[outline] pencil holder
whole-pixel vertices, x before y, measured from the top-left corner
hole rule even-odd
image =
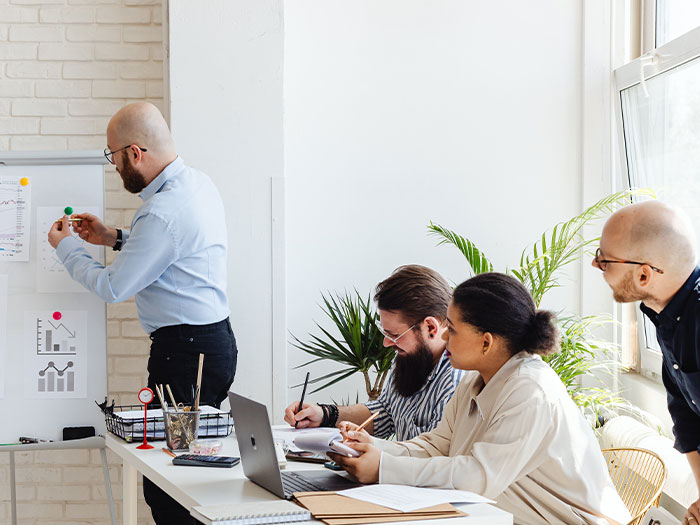
[[[179,450],[188,449],[191,442],[197,439],[198,435],[200,411],[177,411],[169,408],[164,414],[165,431],[166,443],[171,450]]]

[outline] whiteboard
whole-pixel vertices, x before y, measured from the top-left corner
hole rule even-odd
[[[52,217],[59,218],[65,206],[71,206],[76,213],[88,209],[99,216],[104,217],[104,165],[106,161],[101,152],[16,152],[0,154],[0,331],[0,415],[0,443],[13,443],[21,436],[59,440],[63,427],[94,426],[98,433],[104,433],[104,418],[94,401],[102,402],[107,394],[106,326],[106,305],[101,299],[74,283],[57,262],[45,236]],[[7,250],[13,248],[8,229],[8,214],[30,231],[18,252],[28,251],[28,260],[15,262]],[[12,208],[22,198],[12,199],[11,182],[20,178],[30,188],[29,201],[22,211]],[[104,262],[104,248],[91,247],[91,252],[99,261]],[[3,293],[6,280],[6,321],[3,327]]]

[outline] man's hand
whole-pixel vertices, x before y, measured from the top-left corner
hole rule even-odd
[[[54,222],[48,234],[48,241],[53,248],[56,249],[58,245],[64,238],[72,236],[70,229],[70,224],[68,220],[68,216],[63,216],[60,220],[60,222]]]
[[[302,410],[297,412],[299,405],[299,400],[290,404],[285,410],[284,420],[290,425],[300,429],[318,427],[323,419],[323,411],[320,406],[315,404],[303,403]]]
[[[73,222],[73,229],[82,239],[91,244],[112,247],[116,244],[117,238],[117,234],[116,229],[106,227],[99,218],[94,215],[87,213],[80,213],[78,214],[73,214],[72,218],[81,220]]]
[[[700,498],[690,505],[688,509],[684,518],[683,525],[700,525]]]

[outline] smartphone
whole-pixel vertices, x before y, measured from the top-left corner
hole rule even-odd
[[[333,461],[328,461],[324,463],[324,467],[335,471],[343,471],[344,469],[342,466],[337,463]]]
[[[172,459],[172,463],[175,465],[198,466],[228,468],[232,467],[240,462],[240,457],[220,456],[214,456],[191,454],[183,454]]]

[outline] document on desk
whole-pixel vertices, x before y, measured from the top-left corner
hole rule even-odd
[[[336,494],[398,510],[404,512],[409,512],[426,507],[447,503],[495,503],[491,500],[467,491],[427,488],[389,484],[374,484],[340,491]]]

